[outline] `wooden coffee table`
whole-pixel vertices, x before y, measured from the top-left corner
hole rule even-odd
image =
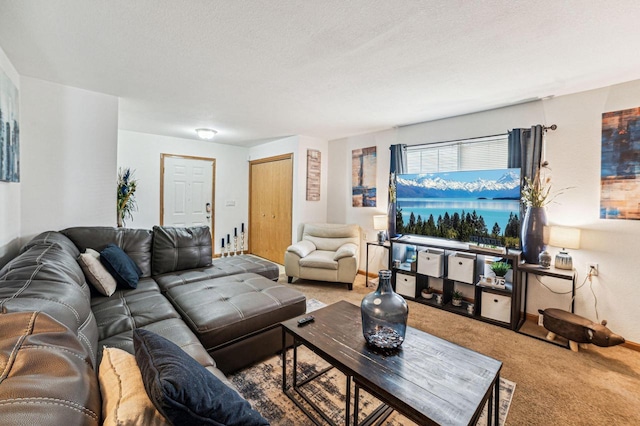
[[[321,424],[298,399],[298,395],[306,400],[328,423],[333,424],[327,415],[319,410],[302,391],[304,384],[325,373],[326,369],[301,382],[297,382],[297,344],[303,344],[346,376],[346,392],[345,424],[358,424],[359,392],[361,387],[384,403],[362,423],[367,424],[388,416],[394,409],[420,425],[446,424],[455,425],[471,425],[476,423],[486,402],[488,401],[488,424],[498,424],[499,379],[502,362],[408,326],[405,340],[399,352],[390,356],[377,352],[367,346],[362,333],[360,308],[346,301],[342,301],[311,312],[316,321],[299,328],[297,320],[305,315],[282,322],[284,348],[287,334],[293,336],[295,343],[293,351],[293,385],[287,385],[286,364],[287,351],[283,350],[283,375],[282,390],[317,424]],[[350,413],[352,381],[355,388],[353,406],[353,420]]]

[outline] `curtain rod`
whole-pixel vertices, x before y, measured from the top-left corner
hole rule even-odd
[[[506,133],[474,137],[443,141],[434,142],[418,144],[409,145],[408,147],[405,143],[405,148],[410,149],[417,147],[428,145],[433,145],[448,144],[465,141],[471,141],[479,139],[495,138],[498,137],[508,136],[508,132]],[[557,128],[557,124],[553,124],[550,126],[542,126],[543,131],[553,130],[554,132]],[[530,129],[525,129],[525,132],[530,132]]]

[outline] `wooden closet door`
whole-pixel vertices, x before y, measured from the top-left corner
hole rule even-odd
[[[250,162],[250,208],[249,241],[251,253],[280,264],[284,264],[284,254],[287,247],[291,244],[293,173],[293,154],[287,154],[282,156],[267,158]]]

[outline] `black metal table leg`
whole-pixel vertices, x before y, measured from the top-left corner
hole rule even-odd
[[[286,330],[283,326],[282,329],[282,382],[282,389],[286,394],[286,354],[287,350],[286,345]]]
[[[359,388],[358,384],[354,382],[354,388],[355,386],[354,395],[354,415],[353,413],[354,418],[353,425],[356,426],[358,425],[358,421],[359,403]]]
[[[494,385],[495,391],[494,401],[495,407],[495,425],[498,426],[499,424],[499,403],[500,381],[500,374],[499,371],[496,378],[495,387]]]

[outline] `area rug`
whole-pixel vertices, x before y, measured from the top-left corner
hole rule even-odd
[[[307,299],[306,302],[306,312],[309,313],[313,311],[321,308],[327,306],[326,304],[316,299]]]
[[[279,355],[262,362],[232,375],[229,378],[243,396],[274,426],[288,426],[313,425],[312,421],[282,392],[282,363]],[[346,378],[335,368],[304,386],[305,393],[329,415],[333,421],[339,424],[344,424],[345,392]],[[328,366],[326,362],[305,347],[298,347],[298,381],[306,378]],[[501,378],[500,391],[500,424],[504,426],[515,387],[515,383]],[[361,412],[360,421],[381,404],[374,397],[361,390],[360,404]],[[416,424],[398,413],[394,412],[384,423],[393,426]],[[292,356],[289,352],[287,359],[287,373],[291,374]],[[486,424],[486,406],[478,424]],[[292,378],[288,377],[288,383],[292,383]]]

